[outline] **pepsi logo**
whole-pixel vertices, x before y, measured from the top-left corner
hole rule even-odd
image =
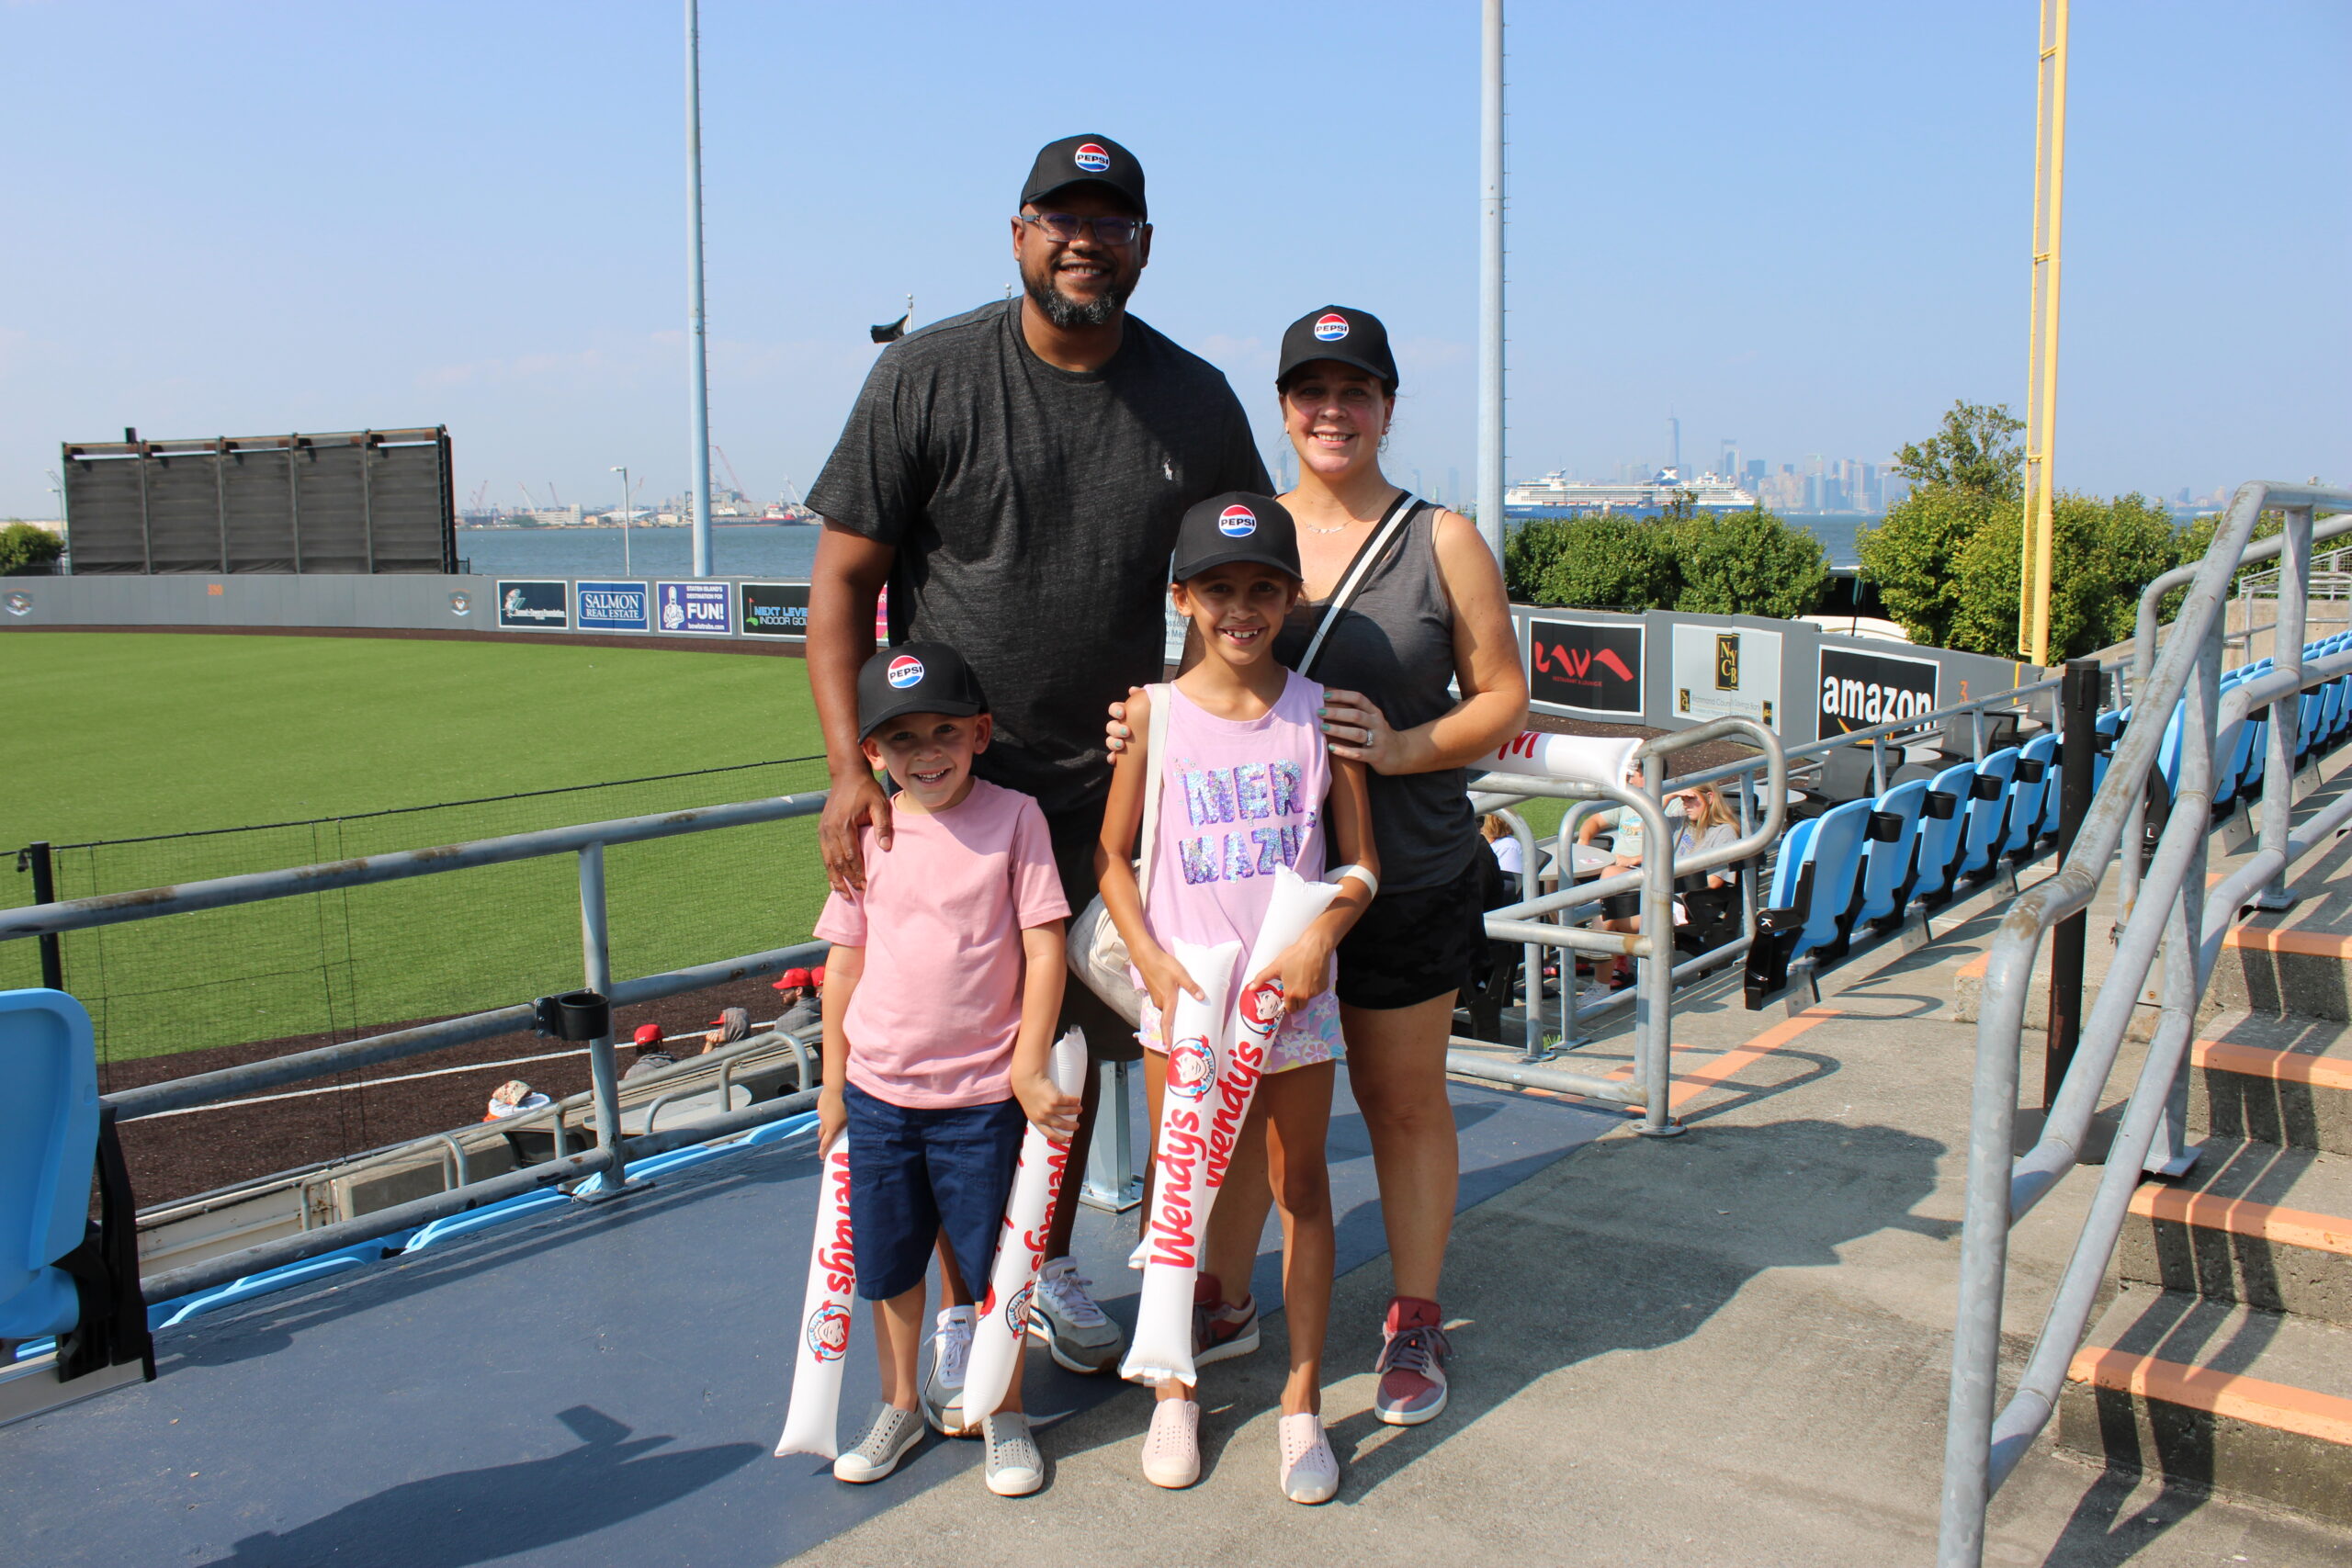
[[[1080,145],[1074,152],[1074,163],[1080,170],[1089,173],[1099,174],[1106,171],[1110,165],[1110,157],[1106,151],[1098,144],[1089,142]]]
[[[812,1353],[820,1362],[839,1360],[846,1351],[850,1332],[850,1315],[846,1308],[837,1303],[826,1301],[809,1317],[807,1326],[808,1343]]]
[[[887,668],[886,676],[888,682],[892,688],[903,690],[922,681],[925,668],[920,660],[910,655],[901,655],[892,660]]]
[[[1214,1079],[1214,1061],[1204,1037],[1192,1037],[1177,1041],[1170,1051],[1166,1086],[1169,1091],[1191,1100],[1200,1100],[1207,1094]]]
[[[1220,513],[1217,525],[1221,534],[1230,537],[1245,537],[1254,533],[1258,523],[1255,514],[1246,506],[1236,504],[1227,508]]]
[[[1335,311],[1319,316],[1313,325],[1313,335],[1320,342],[1334,342],[1348,336],[1351,322],[1342,315]]]

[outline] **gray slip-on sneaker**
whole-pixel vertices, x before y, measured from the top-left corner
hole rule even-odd
[[[855,1446],[836,1459],[832,1472],[837,1479],[850,1483],[867,1483],[882,1479],[893,1472],[922,1435],[923,1422],[915,1413],[885,1404],[878,1404],[864,1435]]]
[[[985,1447],[985,1479],[988,1488],[998,1496],[1022,1497],[1037,1492],[1046,1483],[1043,1456],[1032,1435],[1025,1415],[1018,1412],[999,1412],[983,1417],[982,1426]]]

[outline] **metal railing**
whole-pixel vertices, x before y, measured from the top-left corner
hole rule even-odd
[[[1487,811],[1536,796],[1614,803],[1641,818],[1647,852],[1638,869],[1545,895],[1536,891],[1535,842],[1522,820],[1514,827],[1522,849],[1521,901],[1487,913],[1485,926],[1491,940],[1523,943],[1527,971],[1527,1048],[1519,1063],[1498,1061],[1453,1049],[1447,1054],[1448,1072],[1488,1081],[1558,1090],[1641,1109],[1643,1136],[1671,1136],[1682,1130],[1670,1117],[1671,994],[1676,977],[1673,909],[1675,879],[1729,866],[1756,855],[1778,839],[1785,818],[1787,763],[1778,735],[1750,720],[1726,716],[1642,742],[1633,752],[1628,766],[1653,760],[1640,794],[1618,784],[1492,773],[1473,780],[1474,805]],[[1634,958],[1635,1073],[1630,1082],[1543,1066],[1541,950],[1544,948]],[[1664,813],[1665,757],[1701,744],[1735,736],[1753,741],[1769,781],[1762,823],[1733,842],[1678,863]],[[1591,931],[1542,918],[1627,891],[1640,895],[1641,930],[1624,933]],[[1563,962],[1564,1009],[1573,1009],[1573,965]]]
[[[2187,1084],[2181,1069],[2199,1006],[2222,937],[2242,904],[2284,908],[2288,865],[2352,816],[2352,794],[2325,807],[2294,835],[2290,822],[2303,690],[2352,671],[2352,651],[2311,660],[2303,649],[2315,506],[2352,511],[2352,491],[2257,482],[2239,487],[2204,560],[2154,580],[2141,597],[2132,713],[2103,783],[2059,872],[2014,900],[1988,950],[1979,1023],[1938,1561],[1940,1568],[1979,1568],[1986,1505],[2054,1412],[2066,1371],[2085,1335],[2134,1189],[2146,1173],[2180,1173],[2194,1156],[2178,1149]],[[2082,1158],[2088,1131],[2154,960],[2163,955],[2160,1020],[2126,1106],[2075,1247],[2015,1393],[1995,1413],[2009,1230]],[[2120,846],[2124,846],[2122,920],[2113,961],[2032,1149],[2013,1159],[2021,1034],[2033,964],[2045,932],[2089,905]],[[2268,753],[2262,782],[2259,848],[2244,866],[2209,892],[2204,874],[2219,758],[2235,745],[2238,728],[2268,705]],[[2242,564],[2281,558],[2276,666],[2222,692],[2224,601]],[[2172,808],[2143,874],[2136,852],[2147,787],[2176,707],[2182,716],[2181,750]],[[2189,592],[2158,655],[2155,615],[2163,597],[2185,584]],[[2265,508],[2284,509],[2285,529],[2275,540],[2248,543]]]
[[[807,942],[617,983],[611,978],[605,902],[604,847],[784,820],[820,813],[826,796],[815,792],[544,830],[369,857],[0,910],[0,941],[37,937],[565,853],[577,855],[585,986],[618,1008],[818,962],[829,944]],[[165,1300],[332,1251],[500,1200],[604,1173],[584,1201],[620,1193],[631,1160],[738,1134],[810,1108],[815,1091],[800,1092],[635,1138],[623,1137],[613,1034],[609,1031],[589,1042],[596,1146],[469,1184],[463,1150],[455,1155],[459,1184],[442,1192],[149,1277],[142,1283],[150,1300]],[[534,1026],[537,1009],[525,1003],[124,1090],[102,1099],[119,1122],[233,1098],[262,1089],[435,1051]]]

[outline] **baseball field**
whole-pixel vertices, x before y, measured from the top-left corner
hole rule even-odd
[[[55,844],[60,897],[72,897],[823,787],[820,750],[804,667],[797,660],[695,651],[390,638],[11,632],[0,640],[0,734],[8,737],[7,788],[0,793],[0,849],[43,840]],[[64,939],[66,983],[98,1020],[102,1055],[111,1060],[358,1029],[505,1004],[580,983],[575,861],[562,856],[109,928]],[[607,870],[614,971],[623,977],[803,940],[823,898],[811,819],[610,849]],[[0,942],[0,987],[39,983],[34,942]],[[11,870],[0,882],[0,906],[31,901],[31,877]]]

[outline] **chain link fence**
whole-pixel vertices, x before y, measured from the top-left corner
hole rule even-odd
[[[578,986],[582,976],[576,857],[567,854],[71,933],[62,938],[64,987],[91,1011],[101,1065],[165,1054],[280,1042],[288,1050],[503,1005]],[[295,822],[52,846],[56,898],[62,900],[820,789],[827,784],[822,757],[804,757]],[[826,894],[813,818],[607,848],[606,876],[613,975],[628,977],[806,941]],[[41,984],[38,941],[0,942],[0,988]],[[31,876],[15,876],[3,896],[9,906],[33,902]]]

